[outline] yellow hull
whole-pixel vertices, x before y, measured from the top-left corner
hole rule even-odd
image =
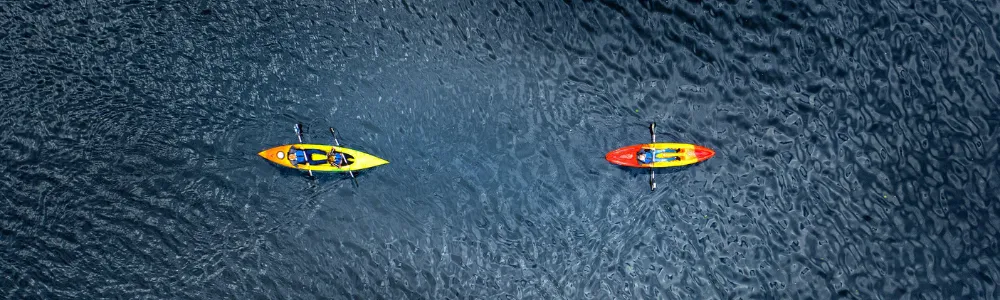
[[[286,167],[305,171],[324,172],[343,172],[361,170],[390,163],[378,157],[359,151],[347,148],[328,145],[310,144],[289,144],[275,147],[259,152],[258,155],[276,164]],[[292,146],[298,149],[310,149],[319,150],[328,153],[333,149],[346,155],[348,164],[341,167],[326,163],[313,165],[307,164],[294,164],[288,159],[287,155]],[[325,156],[318,158],[314,157],[311,159],[320,160],[326,160]]]
[[[649,148],[647,149],[677,149],[681,152],[673,153],[658,153],[655,158],[658,160],[661,159],[665,159],[671,157],[677,157],[678,159],[670,161],[658,161],[648,165],[650,167],[656,168],[682,166],[693,164],[699,162],[698,158],[695,154],[695,145],[679,143],[656,143],[654,144],[648,144]]]

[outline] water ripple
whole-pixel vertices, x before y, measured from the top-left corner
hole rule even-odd
[[[88,2],[72,4],[0,3],[0,44],[0,159],[0,250],[5,260],[2,298],[530,298],[557,299],[872,298],[996,298],[997,257],[997,158],[1000,151],[998,25],[1000,10],[989,2],[721,2],[503,1],[494,3],[349,0],[340,2],[175,4],[146,2]],[[313,181],[258,159],[257,150],[293,140],[290,125],[304,120],[308,141],[327,142],[326,126],[336,126],[344,144],[391,160],[391,165],[360,173],[358,189],[346,177],[320,176]],[[609,166],[601,157],[610,149],[647,140],[643,126],[658,121],[660,140],[691,142],[715,148],[719,156],[697,166],[657,172],[660,190],[648,193],[645,172]]]

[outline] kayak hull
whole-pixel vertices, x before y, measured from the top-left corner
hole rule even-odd
[[[360,170],[388,164],[389,162],[373,155],[349,148],[328,145],[310,144],[290,144],[275,147],[259,152],[258,155],[276,164],[286,167],[305,171],[322,172],[344,172]],[[316,164],[294,164],[288,159],[287,155],[292,147],[299,149],[308,149],[319,150],[329,154],[331,148],[346,155],[348,164],[340,167],[328,163]]]
[[[640,144],[632,145],[620,148],[607,153],[605,158],[611,163],[622,166],[640,168],[657,168],[683,166],[692,164],[707,160],[716,154],[713,150],[698,145],[679,143],[654,143],[652,144]],[[675,152],[661,152],[656,155],[656,161],[648,164],[640,163],[637,157],[637,153],[643,149],[658,150],[667,150]]]

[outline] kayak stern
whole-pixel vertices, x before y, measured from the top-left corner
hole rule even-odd
[[[641,144],[639,145],[633,145],[620,148],[607,153],[605,159],[613,164],[629,167],[644,167],[639,162],[636,156],[636,153],[643,149],[645,145]]]

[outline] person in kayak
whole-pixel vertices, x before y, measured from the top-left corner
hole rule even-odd
[[[322,155],[326,156],[326,152],[316,149],[305,149],[291,148],[288,154],[288,159],[294,165],[302,164],[315,165],[321,164],[327,162],[323,160],[315,160],[311,157],[316,154]]]
[[[661,159],[656,158],[657,154],[666,152],[667,153],[680,153],[682,149],[664,149],[658,150],[648,149],[644,149],[637,153],[637,158],[640,163],[645,164],[651,164],[655,162],[667,162],[681,159],[681,156],[671,156]]]
[[[640,163],[645,164],[649,164],[653,163],[653,154],[650,149],[644,149],[638,152],[637,154],[637,158]]]
[[[339,152],[332,148],[329,155],[327,157],[328,163],[333,166],[340,168],[343,168],[346,164],[347,160],[345,154],[341,152]]]

